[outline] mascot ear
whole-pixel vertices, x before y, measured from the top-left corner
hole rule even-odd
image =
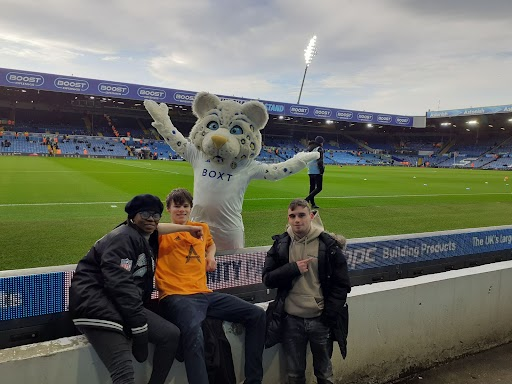
[[[260,102],[252,100],[254,101],[249,101],[244,103],[241,108],[243,113],[252,121],[256,129],[260,130],[264,128],[269,118],[268,113],[265,106]]]
[[[217,107],[220,102],[220,100],[216,95],[205,92],[200,92],[196,94],[192,107],[193,114],[199,118],[203,118],[207,112]]]

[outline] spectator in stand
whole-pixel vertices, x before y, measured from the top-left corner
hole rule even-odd
[[[320,157],[316,160],[314,160],[308,163],[308,171],[310,188],[309,191],[309,195],[304,199],[310,203],[312,208],[317,209],[320,207],[315,204],[315,196],[320,193],[323,187],[324,161],[324,151],[323,147],[324,139],[322,136],[317,136],[314,141],[310,141],[308,145],[308,151],[310,152],[316,150],[320,153]]]

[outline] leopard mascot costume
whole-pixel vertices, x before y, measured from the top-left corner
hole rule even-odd
[[[244,247],[244,228],[241,214],[244,195],[248,185],[252,179],[278,180],[302,170],[309,161],[316,160],[319,156],[319,152],[300,152],[292,158],[278,164],[267,164],[254,160],[260,153],[262,142],[261,132],[268,120],[268,114],[264,105],[257,101],[249,101],[242,104],[229,100],[222,101],[215,95],[202,91],[196,95],[192,106],[192,110],[197,119],[187,139],[173,125],[168,114],[168,106],[164,103],[159,104],[151,100],[145,100],[144,105],[154,121],[152,124],[173,150],[192,165],[194,172],[194,201],[190,220],[208,222],[217,250],[232,250]]]

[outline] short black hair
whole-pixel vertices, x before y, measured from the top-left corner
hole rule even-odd
[[[182,205],[186,203],[189,203],[192,208],[193,204],[193,197],[192,195],[187,189],[183,188],[178,188],[174,189],[167,195],[166,200],[166,208],[170,208],[172,202],[174,202],[174,204]]]

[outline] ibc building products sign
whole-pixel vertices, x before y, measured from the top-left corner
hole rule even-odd
[[[474,230],[445,231],[443,232],[458,232],[451,234],[444,234],[440,231],[438,235],[429,236],[401,235],[393,236],[395,240],[389,240],[359,243],[353,243],[349,242],[345,252],[349,269],[362,269],[410,263],[421,261],[429,261],[460,256],[508,250],[512,249],[512,227],[507,225],[502,228],[491,230],[480,229]]]
[[[180,90],[101,80],[51,74],[22,71],[0,68],[0,86],[24,88],[35,88],[47,91],[81,94],[102,97],[117,97],[135,100],[149,99],[170,104],[191,105],[197,92]],[[273,101],[259,100],[264,104],[269,114],[283,116],[368,123],[373,122],[384,124],[404,126],[411,126],[413,121],[412,117],[361,111],[327,108],[318,106],[302,105],[283,103]],[[232,100],[241,104],[252,99],[223,95],[216,95],[222,100]],[[512,110],[512,106],[507,107]],[[507,111],[503,108],[503,112]]]

